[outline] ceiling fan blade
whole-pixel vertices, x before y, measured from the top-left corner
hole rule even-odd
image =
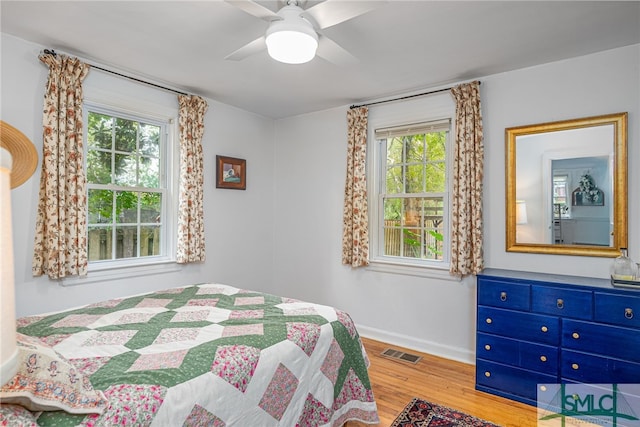
[[[263,36],[247,44],[235,51],[225,57],[224,59],[227,60],[239,61],[244,59],[249,56],[256,54],[266,49],[265,37]]]
[[[368,12],[386,3],[386,0],[360,1],[326,0],[306,10],[301,16],[309,17],[316,23],[319,29],[324,29],[338,24]]]
[[[316,55],[334,64],[343,66],[352,65],[360,61],[354,56],[331,39],[323,35],[319,35],[319,43]]]
[[[253,1],[247,0],[226,0],[224,1],[238,8],[251,15],[269,22],[276,20],[283,19],[276,14],[276,13],[265,7]]]

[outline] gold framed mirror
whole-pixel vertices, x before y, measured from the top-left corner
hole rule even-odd
[[[627,112],[606,115],[508,128],[505,130],[506,156],[506,251],[517,252],[607,257],[617,257],[620,253],[620,249],[627,246]]]

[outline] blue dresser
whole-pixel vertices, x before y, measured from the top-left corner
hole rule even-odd
[[[477,280],[476,389],[536,406],[537,384],[576,383],[640,383],[640,290],[613,288],[608,280],[487,269]]]

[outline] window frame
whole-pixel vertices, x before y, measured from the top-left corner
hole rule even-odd
[[[167,176],[166,165],[166,159],[168,128],[168,122],[147,116],[134,115],[110,108],[91,104],[85,104],[84,113],[85,125],[83,130],[85,145],[85,175],[89,172],[87,163],[88,153],[92,148],[88,141],[88,116],[92,113],[108,116],[114,118],[156,126],[160,128],[160,146],[158,151],[159,181],[158,187],[152,188],[111,183],[106,184],[86,183],[87,191],[94,190],[106,190],[116,192],[132,192],[136,193],[145,192],[159,193],[162,197],[161,209],[160,242],[160,255],[144,256],[139,255],[140,241],[136,239],[136,250],[137,256],[125,258],[113,258],[89,261],[89,265],[93,265],[95,269],[100,269],[103,264],[106,268],[127,261],[133,264],[147,264],[141,260],[152,262],[166,259],[169,249],[167,245],[167,225],[165,221],[168,210],[167,200],[169,191],[166,181]],[[137,229],[137,235],[144,221],[137,221],[135,225]],[[116,250],[115,243],[112,243],[112,257]],[[112,239],[116,239],[115,226],[112,232]],[[138,200],[136,210],[140,210],[140,200]],[[134,223],[127,223],[120,226],[133,226]],[[116,148],[112,146],[108,152],[113,152]],[[118,227],[118,221],[110,223]],[[104,150],[95,150],[100,152]],[[87,219],[89,214],[87,210]]]
[[[161,146],[160,163],[161,182],[165,182],[162,205],[164,216],[161,243],[163,247],[161,255],[93,261],[88,262],[88,276],[81,277],[73,276],[62,280],[61,285],[67,286],[154,274],[180,270],[180,265],[176,263],[176,246],[179,168],[179,151],[177,130],[178,107],[174,109],[102,90],[94,90],[91,97],[85,97],[83,104],[83,131],[85,180],[87,176],[88,130],[88,116],[90,111],[102,114],[106,114],[127,119],[140,120],[146,123],[156,124],[161,123],[164,129],[164,147]],[[91,185],[86,181],[87,195]],[[88,225],[88,203],[86,216]],[[139,187],[133,187],[134,192]]]
[[[369,256],[369,270],[387,273],[459,281],[460,277],[449,275],[450,261],[450,222],[452,190],[453,158],[453,146],[455,142],[455,104],[449,93],[444,93],[393,105],[383,105],[370,108],[368,122],[368,152],[367,167],[370,251]],[[383,198],[379,195],[381,187],[385,183],[386,152],[382,152],[381,145],[375,136],[377,129],[398,127],[429,122],[439,122],[450,120],[448,140],[445,148],[446,184],[443,207],[444,236],[443,249],[443,261],[438,261],[384,256],[384,236],[383,232],[384,214]]]

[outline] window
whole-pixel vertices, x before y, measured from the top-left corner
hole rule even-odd
[[[375,200],[371,199],[372,223],[372,261],[381,261],[408,265],[448,267],[448,259],[449,164],[448,157],[450,134],[450,119],[439,121],[376,129],[375,134],[377,160],[375,170]]]
[[[570,194],[568,184],[568,175],[564,174],[565,175],[553,175],[553,205],[554,213],[553,211],[554,218],[571,218],[571,205],[568,198]]]
[[[88,253],[90,268],[100,265],[110,267],[126,264],[138,264],[169,257],[171,220],[168,207],[172,198],[165,171],[168,163],[168,121],[142,115],[138,116],[113,109],[92,105],[85,105],[86,117],[86,166],[88,197]]]

